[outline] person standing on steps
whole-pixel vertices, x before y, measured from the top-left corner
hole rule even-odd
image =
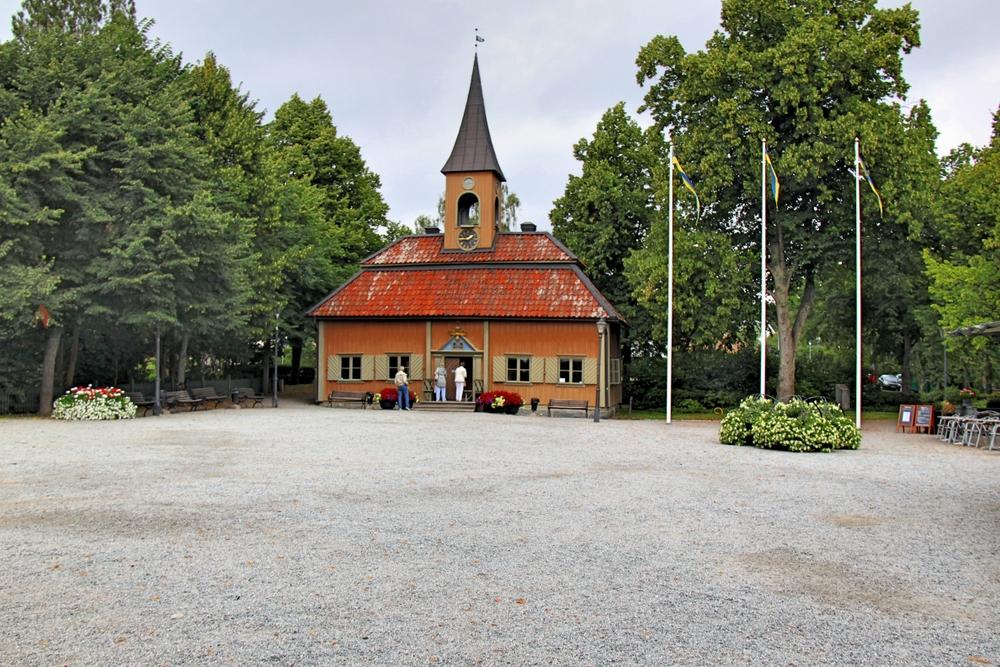
[[[464,362],[460,362],[459,367],[454,370],[456,392],[455,401],[462,401],[467,375],[467,371],[464,366]]]
[[[435,370],[434,379],[435,377],[435,401],[446,401],[447,371],[442,361]]]
[[[395,376],[395,383],[397,388],[400,410],[410,410],[410,405],[408,387],[408,378],[405,372],[405,367],[400,366],[396,375]]]

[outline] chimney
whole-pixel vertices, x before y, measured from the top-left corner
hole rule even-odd
[[[520,224],[521,232],[536,232],[537,230],[536,225],[531,222],[525,222]]]
[[[435,235],[441,233],[439,227],[435,226],[429,226],[425,228],[425,234],[430,235]]]

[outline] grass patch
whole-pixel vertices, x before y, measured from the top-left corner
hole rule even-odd
[[[898,418],[898,412],[866,411],[862,410],[862,421],[896,421]],[[852,410],[848,416],[852,416],[855,412]]]
[[[723,415],[717,415],[713,413],[681,413],[673,412],[672,417],[673,421],[688,420],[707,420],[720,421]],[[644,420],[656,420],[665,421],[665,410],[633,410],[631,419],[635,420],[639,419]],[[629,419],[627,407],[615,417],[618,419]]]

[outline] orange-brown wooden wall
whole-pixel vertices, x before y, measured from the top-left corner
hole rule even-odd
[[[326,377],[326,361],[329,356],[403,354],[424,355],[423,377],[430,378],[433,372],[435,356],[476,356],[460,352],[438,352],[450,339],[454,330],[460,326],[470,344],[479,352],[488,351],[489,358],[483,357],[482,370],[490,376],[484,391],[506,390],[518,392],[527,403],[530,398],[539,398],[543,405],[551,398],[581,399],[594,405],[596,385],[562,386],[548,382],[529,384],[508,384],[493,377],[493,357],[509,355],[527,355],[539,360],[550,357],[575,356],[598,359],[599,339],[594,321],[491,320],[487,323],[481,320],[431,320],[431,356],[427,356],[427,320],[327,320],[320,323],[323,351],[319,359],[317,401],[322,401],[333,389],[376,392],[393,384],[378,377],[371,381],[343,381]],[[600,370],[601,385],[606,387],[606,397],[601,406],[615,409],[621,404],[621,383],[608,386],[609,356],[617,358],[619,353],[617,324],[611,323],[605,336],[605,352]],[[413,390],[421,383],[413,381]],[[487,345],[486,329],[490,330]]]

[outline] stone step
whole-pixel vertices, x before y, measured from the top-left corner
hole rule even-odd
[[[446,412],[474,412],[476,404],[471,401],[466,402],[446,401],[422,401],[414,406],[411,410]]]

